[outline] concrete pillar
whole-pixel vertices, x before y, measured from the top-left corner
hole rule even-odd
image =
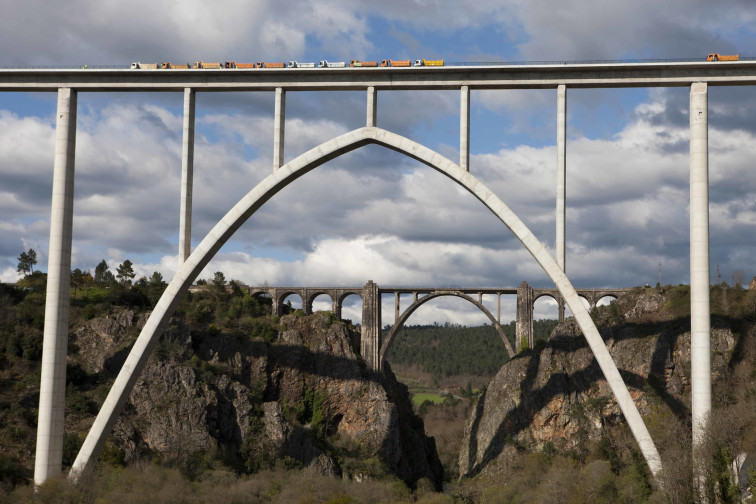
[[[516,335],[516,345],[515,352],[520,350],[523,340],[532,348],[533,319],[533,290],[524,280],[521,285],[517,287]]]
[[[501,293],[497,293],[497,321],[500,325],[501,321]]]
[[[184,263],[191,253],[191,231],[192,209],[193,171],[194,139],[195,115],[195,90],[185,87],[184,96],[183,139],[182,144],[182,169],[180,215],[179,256],[180,263]]]
[[[367,112],[366,123],[367,127],[375,127],[377,124],[377,93],[374,86],[370,86],[367,90]]]
[[[693,83],[690,92],[690,243],[691,321],[691,367],[692,429],[694,446],[702,441],[705,427],[711,413],[710,308],[709,218],[708,169],[708,99],[706,83]]]
[[[559,85],[557,91],[557,178],[556,201],[556,261],[558,266],[564,271],[566,266],[565,257],[565,229],[566,211],[565,207],[566,197],[566,85]]]
[[[395,292],[395,301],[394,299],[395,305],[395,316],[394,323],[399,320],[400,314],[400,296],[399,292]]]
[[[483,302],[483,296],[482,292],[479,292],[478,295],[478,301],[482,306]]]
[[[369,369],[376,370],[380,370],[381,364],[379,360],[381,327],[381,298],[378,286],[370,279],[363,288],[363,307],[361,341],[360,347],[362,357]]]
[[[413,302],[417,302],[418,300],[418,294],[417,292],[413,292]]]
[[[462,86],[460,96],[460,167],[469,172],[469,155],[470,133],[470,107],[469,103],[470,99],[470,93],[469,86]]]
[[[281,167],[284,163],[285,109],[285,90],[281,88],[276,88],[275,95],[274,126],[274,135],[273,146],[274,150],[273,163],[273,167],[274,171]]]
[[[50,236],[44,331],[34,481],[38,485],[61,474],[63,441],[66,380],[66,365],[68,333],[74,185],[77,108],[77,91],[62,87],[58,92],[52,198],[51,207]]]
[[[565,319],[565,305],[564,300],[560,295],[557,302],[558,306],[558,319],[559,323],[563,323]]]
[[[339,319],[341,319],[341,305],[338,300],[338,295],[337,295],[332,298],[332,313]]]

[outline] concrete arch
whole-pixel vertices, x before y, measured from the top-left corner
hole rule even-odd
[[[602,371],[653,474],[657,475],[661,469],[660,457],[644,423],[596,327],[568,278],[544,246],[511,209],[473,175],[439,154],[409,139],[376,127],[363,127],[339,136],[301,155],[273,172],[242,198],[213,228],[179,269],[164,292],[142,330],[115,381],[72,467],[69,478],[77,482],[79,475],[91,468],[126,401],[153,348],[179,302],[191,284],[221,247],[239,228],[252,215],[278,192],[296,179],[328,161],[368,144],[381,145],[410,157],[438,171],[461,185],[480,201],[512,231],[550,277],[571,309]]]
[[[381,345],[379,356],[381,367],[393,345],[396,335],[408,319],[420,306],[429,301],[436,298],[446,296],[452,296],[461,298],[471,303],[480,309],[491,321],[501,338],[507,350],[510,359],[514,357],[515,353],[500,325],[496,319],[485,306],[466,294],[455,292],[439,292],[430,294],[419,298],[406,309],[395,322],[385,340]]]

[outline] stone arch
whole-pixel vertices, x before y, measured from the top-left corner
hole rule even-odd
[[[317,297],[323,295],[328,296],[331,302],[332,307],[334,303],[334,297],[333,293],[323,290],[316,290],[318,291],[308,292],[307,295],[306,305],[303,304],[306,313],[312,313],[313,311],[312,307]]]
[[[533,299],[533,305],[534,307],[535,303],[538,299],[545,297],[548,297],[558,304],[559,302],[558,296],[556,294],[548,292],[543,292],[536,294]]]
[[[284,305],[286,298],[292,295],[296,295],[301,299],[302,305],[302,310],[306,312],[306,299],[302,292],[298,290],[287,289],[277,292],[276,301],[276,305],[278,308],[279,313],[276,315],[280,315]]]
[[[339,306],[342,306],[344,301],[348,296],[353,295],[358,296],[362,301],[362,293],[358,291],[347,291],[340,293],[337,297],[337,301]]]
[[[465,300],[471,303],[477,307],[488,317],[499,334],[507,350],[510,359],[514,357],[515,353],[500,325],[496,319],[484,305],[471,297],[460,292],[436,292],[420,297],[415,301],[400,315],[399,319],[395,322],[385,340],[381,345],[379,353],[379,361],[381,366],[387,357],[390,350],[393,345],[396,335],[408,319],[420,306],[429,301],[436,298],[446,296],[454,296]]]
[[[596,301],[595,306],[599,306],[599,302],[600,304],[604,299],[611,298],[611,299],[612,300],[608,302],[610,303],[618,299],[618,295],[614,293],[598,293],[596,296]]]
[[[515,213],[477,178],[451,161],[422,145],[394,133],[375,127],[363,127],[332,139],[301,155],[273,172],[248,193],[219,221],[180,267],[161,297],[133,346],[86,438],[72,467],[69,478],[76,482],[80,474],[89,470],[99,454],[110,432],[163,329],[191,284],[223,245],[253,214],[279,191],[298,178],[319,166],[346,153],[369,144],[377,144],[398,152],[429,166],[461,185],[480,201],[510,229],[553,281],[573,313],[653,474],[657,475],[661,469],[661,462],[658,452],[619,372],[587,310],[583,307],[572,284],[545,247]]]

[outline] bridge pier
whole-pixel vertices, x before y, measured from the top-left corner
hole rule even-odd
[[[464,170],[469,172],[469,163],[470,125],[470,91],[469,86],[461,86],[460,101],[460,167]]]
[[[709,216],[708,163],[708,85],[704,82],[691,84],[690,95],[690,281],[691,303],[691,367],[692,433],[694,448],[703,441],[705,430],[711,411],[711,388],[710,307]]]
[[[379,354],[381,343],[381,297],[379,287],[370,279],[364,287],[362,296],[363,304],[361,337],[360,352],[364,361],[369,369],[374,370],[381,370],[381,363],[379,358]]]
[[[367,87],[367,103],[366,126],[369,127],[375,127],[377,124],[377,94],[376,90],[374,86]]]
[[[566,85],[559,85],[557,89],[557,178],[556,201],[556,236],[555,243],[557,264],[562,271],[566,271],[565,242],[566,198]]]
[[[69,310],[74,187],[77,104],[77,91],[69,88],[60,88],[58,93],[55,148],[48,267],[38,421],[34,480],[37,485],[61,474],[62,468]]]
[[[194,138],[195,120],[195,91],[191,88],[184,88],[184,107],[182,153],[182,169],[180,215],[179,254],[179,262],[184,263],[191,253],[191,231],[192,209],[193,175]]]
[[[285,96],[286,91],[278,86],[275,91],[274,126],[274,131],[273,148],[274,152],[273,161],[273,172],[277,170],[283,165],[284,155],[285,118]]]
[[[515,351],[519,351],[524,341],[527,343],[528,348],[534,348],[533,335],[533,310],[534,296],[533,289],[524,281],[517,288],[516,334]]]

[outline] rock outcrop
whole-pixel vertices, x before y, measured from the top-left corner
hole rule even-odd
[[[587,440],[598,440],[606,426],[622,421],[622,414],[597,364],[574,319],[569,319],[555,328],[548,343],[522,353],[504,365],[479,398],[466,425],[465,436],[459,458],[460,476],[473,475],[485,470],[486,466],[493,461],[505,462],[517,449],[541,450],[547,445],[561,451],[575,449]],[[616,301],[612,306],[597,310],[594,316],[606,344],[642,416],[649,413],[649,402],[645,391],[650,387],[665,407],[681,418],[689,417],[689,405],[685,393],[689,391],[690,359],[690,331],[688,318],[674,318],[664,313],[669,300],[653,289],[640,290]],[[714,380],[724,368],[735,343],[731,329],[713,327],[712,332],[712,368]]]
[[[394,473],[410,485],[425,477],[440,488],[443,472],[432,438],[425,437],[422,420],[413,414],[406,387],[398,383],[389,369],[383,376],[369,372],[354,351],[355,335],[346,326],[324,312],[308,316],[289,315],[281,318],[279,333],[265,340],[224,334],[192,334],[188,328],[175,323],[166,331],[130,395],[129,403],[116,425],[112,443],[124,451],[127,460],[149,453],[184,461],[214,453],[234,453],[248,471],[283,461],[290,466],[326,475],[361,478],[371,477],[376,470],[359,462],[365,459],[380,460],[381,471]],[[94,319],[71,338],[78,351],[73,357],[88,373],[115,372],[133,343],[143,319],[128,311],[109,319]]]

